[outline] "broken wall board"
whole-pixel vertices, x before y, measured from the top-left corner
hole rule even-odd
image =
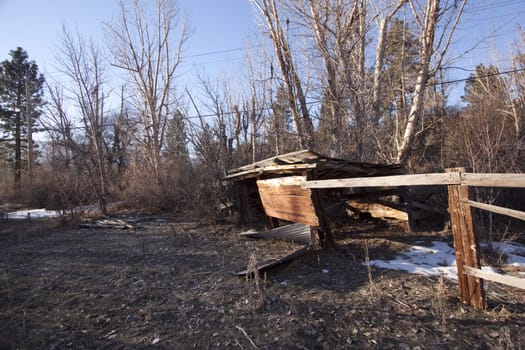
[[[260,197],[266,213],[268,216],[293,222],[305,224],[311,226],[319,226],[320,224],[312,198],[312,193],[310,189],[306,189],[302,187],[306,180],[306,176],[291,176],[257,181]]]
[[[372,217],[377,218],[392,218],[400,220],[407,221],[408,219],[408,214],[405,212],[394,208],[389,206],[374,202],[365,202],[354,200],[349,200],[348,203],[351,207],[361,212],[368,212]]]

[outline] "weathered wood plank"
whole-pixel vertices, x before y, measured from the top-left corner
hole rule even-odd
[[[316,154],[316,153],[309,150],[302,150],[294,152],[276,156],[266,159],[259,161],[234,169],[228,171],[229,175],[230,174],[247,170],[252,170],[258,168],[262,168],[266,166],[272,165],[276,165],[280,163],[289,163],[289,164],[301,162],[305,160],[316,160],[320,159],[320,155]]]
[[[284,174],[292,172],[298,173],[302,170],[306,170],[315,168],[317,164],[293,164],[289,165],[285,165],[265,166],[260,168],[252,169],[241,172],[228,175],[223,178],[226,180],[233,180],[239,178],[252,178],[257,177],[262,174],[266,172],[271,172],[279,174]]]
[[[469,186],[492,187],[500,187],[521,188],[525,187],[525,174],[514,174],[492,173],[461,173],[461,184]]]
[[[319,226],[319,220],[313,203],[311,190],[302,188],[302,183],[306,182],[306,177],[302,176],[291,176],[272,179],[257,181],[259,192],[265,211],[268,216],[312,226]]]
[[[500,283],[513,287],[523,289],[525,290],[525,279],[517,277],[499,274],[491,271],[482,270],[474,268],[468,266],[464,266],[464,272],[465,274]]]
[[[99,220],[93,223],[83,223],[79,224],[79,228],[103,229],[136,229],[136,227],[122,220],[118,219],[113,219],[115,220]]]
[[[372,217],[379,218],[394,218],[399,220],[408,221],[408,214],[402,211],[379,203],[373,202],[365,202],[354,200],[349,200],[348,203],[351,207],[359,211],[368,212]]]
[[[521,211],[493,205],[478,202],[476,201],[468,200],[464,202],[473,207],[493,212],[499,214],[506,215],[515,218],[523,220],[525,220],[525,212]]]
[[[476,277],[464,274],[464,267],[469,266],[475,268],[480,268],[479,254],[478,256],[479,247],[474,234],[474,226],[471,209],[469,205],[465,203],[469,198],[469,187],[460,185],[448,185],[449,206],[457,268],[458,272],[458,280],[459,298],[464,302],[478,309],[484,309],[486,306],[483,285],[483,281]],[[458,169],[452,169],[455,173]]]
[[[306,181],[303,185],[304,188],[316,189],[331,188],[360,187],[382,187],[417,186],[460,184],[460,177],[459,173],[430,173],[428,174],[404,175],[399,175],[372,177],[349,178],[341,179]]]

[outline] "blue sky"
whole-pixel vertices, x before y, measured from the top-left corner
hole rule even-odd
[[[56,47],[57,37],[64,23],[69,30],[78,30],[87,37],[91,37],[96,41],[104,41],[102,22],[109,22],[118,16],[119,10],[118,1],[111,0],[0,0],[0,60],[7,59],[9,51],[21,45],[28,53],[31,60],[35,60],[43,73],[54,71],[54,51]],[[242,63],[243,51],[234,49],[242,48],[255,29],[251,5],[248,0],[183,0],[179,2],[181,11],[187,13],[194,32],[185,50],[186,56],[190,56],[184,65],[185,71],[192,72],[194,65],[219,72],[232,66],[231,62]],[[224,50],[229,52],[214,55],[192,56]]]
[[[49,75],[55,71],[53,51],[56,46],[57,36],[63,24],[74,31],[77,27],[80,32],[96,41],[103,40],[102,22],[109,21],[118,14],[118,5],[116,0],[0,0],[0,60],[7,59],[9,51],[19,46],[23,47],[28,53],[31,59],[36,61],[44,74]],[[242,49],[254,35],[257,29],[255,24],[254,13],[249,0],[179,0],[181,9],[186,10],[194,31],[185,52],[187,58],[181,73],[191,76],[197,70],[206,72],[211,77],[238,73],[243,62],[244,53]],[[467,70],[455,69],[449,70],[449,79],[466,78],[469,74],[468,69],[472,69],[480,62],[497,64],[503,70],[509,68],[511,47],[516,38],[516,28],[521,23],[525,29],[525,0],[471,0],[470,7],[457,34],[452,52],[459,53],[471,48],[479,41],[485,41],[453,64]],[[453,99],[458,100],[463,86],[456,84]],[[221,53],[211,54],[219,51],[228,51]]]

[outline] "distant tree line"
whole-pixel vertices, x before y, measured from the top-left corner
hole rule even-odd
[[[0,67],[0,162],[12,170],[2,187],[3,192],[39,205],[67,207],[96,202],[105,214],[109,203],[118,201],[131,208],[149,210],[191,211],[210,220],[218,220],[221,215],[219,208],[228,201],[228,189],[222,180],[228,169],[268,157],[304,148],[309,148],[331,156],[371,162],[404,162],[412,172],[438,171],[451,166],[469,166],[479,172],[522,172],[524,167],[523,156],[525,101],[525,35],[515,47],[512,70],[502,73],[497,66],[478,65],[466,83],[462,107],[448,107],[447,54],[468,1],[428,0],[393,0],[389,1],[341,0],[252,0],[254,11],[261,23],[260,44],[246,51],[243,81],[211,80],[202,73],[197,76],[200,94],[183,88],[178,80],[184,49],[190,38],[191,29],[179,11],[175,0],[159,0],[154,7],[146,1],[120,1],[120,18],[105,25],[108,41],[105,46],[64,28],[59,38],[56,61],[60,71],[60,83],[44,78],[22,48],[14,49]],[[32,142],[32,133],[45,130],[44,142]],[[259,47],[271,47],[268,53]]]

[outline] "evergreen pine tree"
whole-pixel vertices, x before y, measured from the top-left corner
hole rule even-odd
[[[189,156],[187,144],[188,142],[186,133],[186,129],[184,121],[184,116],[181,111],[177,110],[173,114],[172,118],[168,122],[166,134],[166,141],[165,154],[170,161],[189,161]]]
[[[10,52],[11,59],[0,62],[0,145],[1,157],[10,164],[14,172],[15,189],[19,189],[20,185],[22,170],[27,162],[29,150],[27,141],[28,133],[28,121],[34,131],[41,113],[44,78],[38,71],[38,65],[33,61],[29,61],[27,52],[20,47],[16,49]],[[26,114],[29,110],[29,118]]]
[[[286,91],[283,86],[279,86],[275,99],[271,104],[271,113],[268,121],[269,125],[268,130],[268,144],[271,145],[272,152],[276,155],[285,153],[299,149],[298,140],[296,136],[297,132],[294,128],[291,111],[286,96]]]

